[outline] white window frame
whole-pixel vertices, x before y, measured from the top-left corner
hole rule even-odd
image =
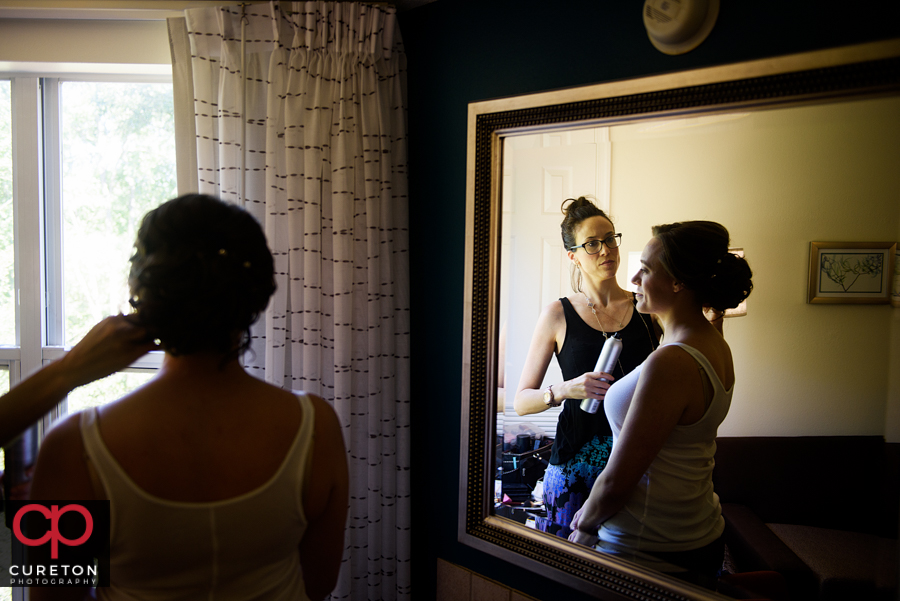
[[[139,73],[82,73],[76,74],[17,74],[3,78],[11,81],[12,117],[12,156],[16,305],[16,346],[0,346],[0,364],[8,365],[11,387],[46,364],[63,357],[69,348],[64,346],[64,298],[62,238],[62,188],[59,85],[68,81],[162,82],[171,84],[171,75]],[[163,352],[150,352],[123,371],[154,371],[162,365]],[[66,414],[67,408],[64,400],[39,426],[38,438],[59,417]],[[147,70],[142,65],[134,71]]]
[[[16,344],[0,346],[0,364],[8,367],[9,387],[13,386],[43,366],[64,356],[70,348],[64,346],[64,296],[62,238],[62,189],[59,84],[66,81],[114,81],[171,82],[171,76],[157,75],[89,74],[48,76],[43,73],[21,73],[0,77],[10,81],[11,93],[13,199]],[[139,359],[123,371],[136,372],[155,371],[161,367],[164,353],[155,350]],[[38,444],[55,421],[69,411],[65,399],[36,424]],[[12,587],[12,601],[25,601],[28,597],[23,587]]]

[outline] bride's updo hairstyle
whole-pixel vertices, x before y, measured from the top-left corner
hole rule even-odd
[[[710,306],[720,312],[738,306],[752,291],[752,272],[746,260],[728,251],[730,237],[727,229],[720,224],[707,221],[689,221],[655,226],[651,233],[661,242],[662,251],[660,259],[663,266],[670,275],[694,292],[698,301],[704,306]]]
[[[135,244],[136,252],[132,258],[129,279],[131,302],[141,323],[169,354],[183,355],[206,351],[217,352],[229,358],[240,356],[250,345],[250,326],[265,309],[275,288],[273,259],[262,230],[255,218],[241,208],[202,194],[188,194],[166,202],[144,215]]]

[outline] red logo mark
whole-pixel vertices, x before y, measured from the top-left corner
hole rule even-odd
[[[81,505],[69,504],[60,509],[58,505],[52,505],[50,510],[39,504],[30,504],[22,507],[16,514],[13,521],[13,532],[19,541],[28,546],[37,546],[45,544],[49,540],[51,544],[51,558],[58,559],[58,542],[70,546],[79,546],[88,540],[93,530],[93,520],[89,511]],[[21,518],[30,511],[36,511],[51,521],[51,529],[38,539],[30,539],[24,536],[21,530]],[[70,511],[74,511],[81,514],[85,519],[86,525],[84,534],[75,540],[69,540],[59,534],[58,523],[60,516]]]

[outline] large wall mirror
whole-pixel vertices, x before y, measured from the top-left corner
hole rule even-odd
[[[539,311],[549,302],[571,293],[568,262],[559,236],[560,204],[566,198],[588,195],[609,212],[622,237],[619,284],[626,288],[632,274],[627,259],[641,252],[654,224],[706,218],[724,223],[754,269],[754,292],[747,301],[746,315],[726,320],[725,334],[735,358],[737,386],[730,414],[718,432],[722,436],[886,435],[887,340],[873,351],[872,342],[842,335],[856,328],[888,329],[891,308],[823,307],[805,303],[810,241],[824,239],[897,239],[900,223],[883,224],[884,207],[897,202],[900,180],[896,168],[900,128],[900,41],[896,40],[753,62],[476,103],[469,110],[467,239],[459,541],[602,599],[697,599],[722,598],[634,562],[612,557],[544,533],[502,511],[503,448],[537,447],[555,435],[556,409],[534,416],[517,416],[511,402]],[[821,373],[833,359],[826,349],[838,339],[844,347],[841,369],[858,375],[845,383],[824,382]],[[860,403],[850,410],[844,401],[851,390]],[[561,379],[552,364],[547,379]]]

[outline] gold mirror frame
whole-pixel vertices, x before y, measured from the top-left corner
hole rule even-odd
[[[646,568],[583,548],[493,514],[498,349],[501,161],[503,136],[514,133],[550,131],[564,127],[629,122],[642,119],[746,110],[835,100],[866,95],[895,94],[900,88],[900,39],[663,75],[469,104],[468,125],[466,232],[466,269],[464,310],[460,492],[458,541],[567,586],[604,599],[724,599],[720,596]]]

